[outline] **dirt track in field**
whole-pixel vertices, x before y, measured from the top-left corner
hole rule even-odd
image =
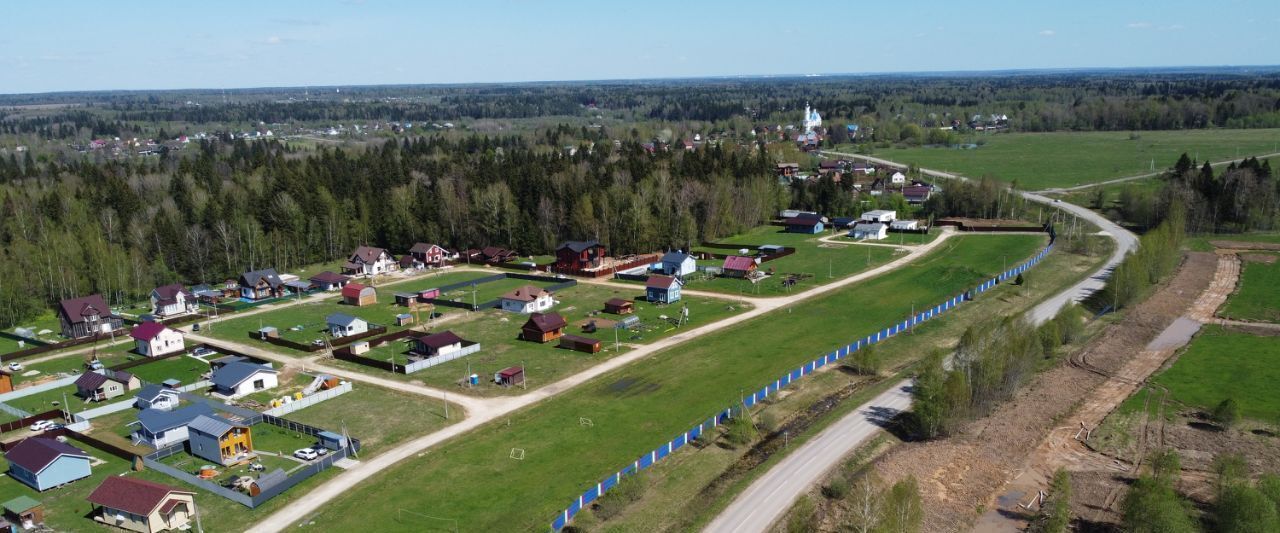
[[[1165,331],[1197,303],[1197,297],[1208,288],[1220,263],[1214,254],[1190,253],[1173,278],[1116,324],[1107,327],[1069,363],[1045,371],[991,415],[967,425],[957,436],[941,441],[906,444],[893,450],[875,464],[881,476],[890,481],[914,475],[920,484],[924,501],[926,531],[957,531],[981,518],[980,531],[1015,531],[1022,517],[1017,504],[1035,493],[1058,465],[1087,470],[1125,471],[1128,466],[1088,451],[1071,438],[1080,430],[1081,417],[1092,428],[1174,350],[1163,347],[1187,336],[1188,324],[1175,327],[1172,335]],[[1166,332],[1154,351],[1146,348]],[[981,508],[993,510],[981,517],[976,512]]]

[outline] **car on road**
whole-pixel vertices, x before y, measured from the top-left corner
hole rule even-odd
[[[308,461],[316,459],[319,457],[319,454],[311,448],[301,448],[292,453],[294,457]]]
[[[24,368],[22,364],[17,362],[12,362],[8,364],[8,369],[13,372],[21,372]]]

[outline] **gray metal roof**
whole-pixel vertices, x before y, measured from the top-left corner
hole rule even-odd
[[[363,320],[353,316],[343,313],[335,313],[330,315],[326,319],[326,323],[330,325],[337,325],[345,327],[349,327],[356,323]]]
[[[214,410],[208,403],[198,402],[186,407],[170,411],[165,411],[154,409],[146,409],[138,413],[138,420],[142,428],[153,434],[186,425],[193,419],[199,416],[214,414]]]
[[[234,361],[225,365],[214,371],[211,377],[211,382],[219,388],[230,389],[234,388],[258,372],[268,372],[274,374],[278,372],[269,367],[246,361]]]
[[[213,415],[200,415],[190,421],[188,427],[190,431],[196,431],[205,434],[220,437],[237,426],[223,418]]]
[[[682,252],[672,251],[663,255],[660,261],[663,263],[683,263],[687,259],[691,257],[690,255]]]

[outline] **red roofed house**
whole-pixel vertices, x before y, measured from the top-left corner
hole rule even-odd
[[[95,506],[93,520],[128,530],[146,533],[173,530],[187,529],[195,513],[194,492],[188,491],[141,479],[123,476],[108,476],[86,499]]]
[[[63,336],[72,339],[78,339],[102,333],[109,333],[122,327],[122,321],[119,317],[114,315],[101,295],[96,294],[82,297],[69,299],[61,301],[57,309]]]
[[[757,270],[758,266],[753,258],[742,256],[730,256],[725,259],[722,269],[723,274],[727,277],[744,278],[749,276]]]
[[[309,280],[313,287],[323,291],[332,291],[342,289],[351,279],[347,276],[328,271],[324,271],[312,276]]]
[[[418,354],[428,357],[444,356],[461,350],[462,346],[465,341],[451,331],[445,331],[437,333],[414,338],[413,341],[413,351]]]
[[[134,327],[129,336],[135,340],[137,353],[149,357],[156,357],[185,350],[184,339],[182,333],[157,322],[145,322]]]
[[[376,290],[373,287],[355,283],[349,283],[343,287],[341,292],[344,303],[355,306],[362,306],[375,304],[377,300]]]
[[[646,299],[650,302],[668,304],[681,300],[681,288],[683,284],[680,280],[674,277],[654,275],[656,276],[650,276],[646,283]]]
[[[168,317],[197,312],[199,308],[198,302],[194,295],[181,284],[170,284],[153,289],[150,295],[150,299],[154,314],[160,317]]]
[[[522,327],[522,338],[529,341],[545,343],[558,338],[562,336],[567,323],[563,317],[557,313],[534,313]]]
[[[351,275],[374,276],[399,269],[399,264],[385,249],[366,246],[359,246],[353,252],[346,263],[342,265],[343,272]]]

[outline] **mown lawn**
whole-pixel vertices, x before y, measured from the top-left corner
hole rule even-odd
[[[1169,389],[1171,398],[1186,405],[1209,410],[1228,397],[1238,402],[1245,417],[1272,422],[1280,411],[1280,393],[1275,385],[1280,379],[1280,344],[1276,338],[1229,332],[1218,326],[1206,326],[1169,369],[1155,377],[1153,381]]]
[[[1055,187],[1067,187],[1151,172],[1152,161],[1157,172],[1171,167],[1182,153],[1214,162],[1277,152],[1280,130],[1272,129],[1229,130],[1225,129],[1174,131],[1140,131],[1133,140],[1129,132],[1075,132],[976,134],[965,136],[964,143],[986,142],[976,149],[962,149],[929,147],[876,149],[872,155],[904,164],[914,164],[931,169],[958,172],[973,177],[988,175],[1006,181],[1017,181],[1022,188],[1033,190]]]
[[[602,343],[602,352],[591,354],[558,348],[558,340],[542,344],[517,339],[519,330],[529,316],[495,309],[449,317],[441,322],[424,324],[424,329],[433,332],[452,331],[464,339],[481,343],[480,352],[407,375],[395,374],[349,362],[334,360],[331,364],[405,381],[419,381],[437,387],[455,389],[464,394],[484,396],[522,394],[527,389],[500,387],[490,383],[494,373],[510,366],[525,366],[527,388],[535,388],[550,383],[627,351],[629,345],[647,344],[689,328],[716,321],[746,309],[741,303],[688,295],[675,305],[659,306],[643,301],[643,288],[638,285],[632,289],[581,283],[554,293],[558,304],[552,309],[563,316],[570,326],[565,333],[599,339]],[[601,325],[621,317],[600,312],[604,301],[614,297],[632,300],[642,325],[630,330],[619,331],[619,348],[615,349],[613,328],[603,327],[592,333],[585,333],[581,327],[587,320],[597,320]],[[364,355],[374,359],[405,364],[409,344],[406,338],[372,350]],[[683,305],[689,305],[689,322],[678,329],[671,323]],[[479,375],[480,385],[473,388],[459,388],[458,384],[469,372]]]
[[[286,419],[339,432],[344,425],[351,437],[360,440],[362,445],[360,452],[361,458],[368,458],[411,438],[427,434],[461,420],[465,416],[460,407],[453,404],[450,408],[450,418],[445,420],[443,403],[437,400],[374,386],[356,383],[351,392],[292,413],[285,415]]]
[[[1246,259],[1243,263],[1241,275],[1237,291],[1231,295],[1218,315],[1234,319],[1269,322],[1280,322],[1280,262],[1267,263],[1256,261],[1250,261]],[[1267,254],[1271,257],[1280,259],[1276,254]]]
[[[806,361],[906,316],[914,305],[934,304],[994,275],[1001,268],[1003,255],[1020,258],[1032,256],[1046,241],[1037,235],[959,236],[921,260],[890,273],[772,313],[664,351],[501,420],[383,472],[329,504],[314,520],[328,528],[406,529],[414,524],[399,521],[400,510],[458,521],[471,530],[525,530],[545,528],[570,500],[606,475],[759,387]],[[510,459],[513,447],[525,450],[524,460]],[[591,426],[580,423],[582,418],[592,419]]]
[[[38,340],[50,344],[68,340],[61,336],[59,320],[52,311],[47,311],[32,319],[24,321],[14,328],[4,329],[4,335],[0,335],[0,355],[35,347],[41,344],[25,341],[14,331],[19,327],[29,329],[37,334],[41,331],[48,330],[53,333],[43,336],[37,336]],[[19,346],[20,341],[23,345]]]

